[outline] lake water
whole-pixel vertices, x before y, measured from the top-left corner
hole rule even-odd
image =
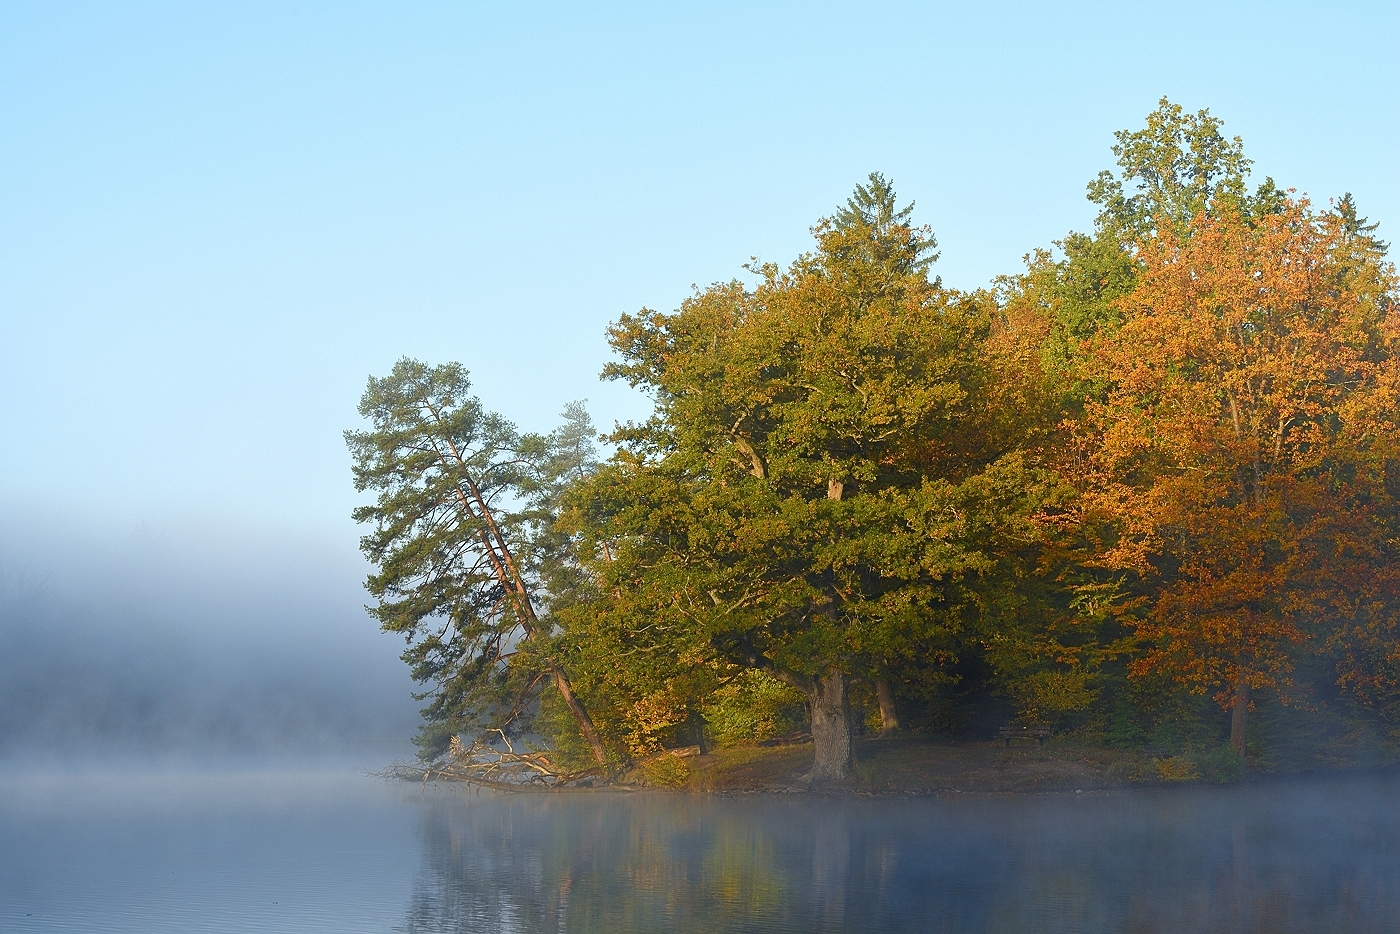
[[[346,769],[64,776],[13,772],[0,776],[0,929],[9,932],[591,932],[1100,932],[1400,932],[1400,785],[1392,778],[1276,784],[1230,789],[1176,789],[1107,795],[866,799],[781,796],[718,798],[612,793],[541,796],[505,796],[387,784]]]

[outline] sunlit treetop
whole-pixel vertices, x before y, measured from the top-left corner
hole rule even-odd
[[[891,266],[900,274],[925,273],[939,257],[936,239],[929,225],[913,226],[911,218],[915,203],[911,202],[902,209],[896,209],[896,196],[891,182],[878,172],[872,172],[868,177],[868,184],[858,185],[844,208],[840,208],[817,229],[833,229],[852,243],[867,243],[871,245],[871,258],[877,262]]]
[[[1127,244],[1148,237],[1159,222],[1166,220],[1183,232],[1198,213],[1209,212],[1214,204],[1229,205],[1245,214],[1275,213],[1282,205],[1283,194],[1269,177],[1250,195],[1245,182],[1253,164],[1245,155],[1240,136],[1228,138],[1221,132],[1224,123],[1204,108],[1193,115],[1164,97],[1140,130],[1117,130],[1113,152],[1121,172],[1121,177],[1106,169],[1088,186],[1088,199],[1102,208],[1095,224]]]

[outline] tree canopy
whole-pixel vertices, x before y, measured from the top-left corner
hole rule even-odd
[[[614,764],[684,742],[747,742],[805,726],[815,742],[811,781],[848,780],[858,734],[908,729],[976,736],[1003,722],[1050,723],[1092,740],[1251,754],[1251,710],[1269,724],[1304,715],[1400,752],[1400,452],[1397,281],[1384,244],[1349,194],[1324,209],[1267,179],[1250,190],[1251,161],[1217,117],[1163,100],[1141,128],[1116,134],[1116,165],[1087,186],[1099,213],[1091,232],[1072,232],[987,289],[960,292],[933,276],[938,240],[877,172],[813,228],[814,247],[787,266],[751,263],[746,277],[698,289],[675,310],[622,314],[607,331],[616,359],[603,373],[651,395],[651,418],[616,428],[601,459],[585,409],[575,404],[553,434],[522,435],[471,397],[464,369],[405,361],[368,388],[360,408],[371,429],[349,433],[357,488],[378,496],[354,515],[372,527],[362,546],[377,569],[367,583],[382,627],[405,635],[414,676],[429,686],[425,754],[437,754],[449,736],[489,728],[536,731],[567,755]]]
[[[373,430],[344,433],[354,459],[355,489],[376,491],[376,503],[355,509],[354,519],[373,528],[361,541],[362,551],[377,568],[365,585],[377,602],[370,610],[384,630],[404,634],[409,646],[404,654],[416,681],[431,684],[420,745],[428,756],[442,752],[451,736],[498,712],[510,689],[527,691],[543,672],[550,675],[601,766],[607,756],[586,711],[575,696],[563,667],[550,653],[551,624],[539,612],[550,562],[531,545],[529,515],[518,508],[579,466],[577,423],[554,438],[522,438],[508,421],[484,409],[471,393],[468,375],[457,363],[433,367],[405,358],[384,379],[371,378],[358,410]]]

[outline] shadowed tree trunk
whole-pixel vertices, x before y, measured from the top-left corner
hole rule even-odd
[[[1241,673],[1235,687],[1235,694],[1231,709],[1231,721],[1230,742],[1242,759],[1245,753],[1246,730],[1250,697],[1250,689],[1246,674]]]
[[[810,677],[776,664],[750,646],[741,643],[735,647],[735,661],[762,671],[800,691],[806,697],[811,717],[811,732],[814,742],[814,765],[802,780],[816,782],[841,782],[851,779],[854,761],[847,674],[836,667],[829,668],[825,674]]]
[[[893,691],[888,681],[884,679],[879,679],[875,681],[875,686],[881,721],[881,739],[901,729],[897,714]]]
[[[811,714],[811,731],[814,743],[814,766],[805,778],[812,782],[841,782],[851,779],[854,760],[851,734],[848,683],[845,673],[833,668],[824,675],[817,676],[812,679],[808,697]]]
[[[811,717],[811,732],[814,743],[814,762],[812,768],[802,779],[812,782],[845,782],[852,777],[854,761],[847,674],[836,668],[830,668],[825,675],[809,677],[775,665],[757,653],[750,651],[744,655],[749,666],[764,670],[781,681],[801,691],[807,699]]]
[[[840,782],[849,780],[852,774],[853,756],[847,674],[832,666],[824,675],[813,676],[807,695],[811,714],[811,731],[814,743],[814,766],[805,778],[812,782]],[[837,501],[842,500],[844,485],[840,480],[833,479],[828,482],[827,499]],[[835,617],[837,595],[833,593],[826,612]]]
[[[705,734],[705,719],[699,710],[692,709],[687,712],[686,723],[686,731],[687,740],[693,739],[701,755],[707,755],[711,750]]]

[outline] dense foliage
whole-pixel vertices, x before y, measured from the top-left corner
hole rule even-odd
[[[1269,768],[1392,756],[1400,713],[1400,508],[1398,284],[1385,248],[1348,196],[1324,210],[1267,180],[1250,192],[1243,149],[1206,110],[1192,115],[1164,99],[1142,130],[1118,133],[1118,173],[1103,172],[1088,188],[1101,210],[1091,233],[1072,233],[987,290],[960,292],[931,277],[937,243],[877,173],[814,230],[815,248],[786,267],[751,265],[751,277],[701,289],[674,311],[622,315],[608,333],[618,359],[604,374],[650,393],[653,417],[615,430],[612,457],[599,463],[580,407],[553,436],[521,436],[467,395],[465,372],[407,362],[369,388],[361,408],[374,430],[349,433],[359,488],[380,491],[378,504],[358,510],[381,624],[408,637],[407,659],[429,690],[425,752],[437,753],[449,734],[505,724],[550,735],[558,752],[617,763],[674,745],[753,742],[805,727],[815,739],[814,781],[850,777],[854,734],[909,730],[977,737],[1009,721],[1047,723],[1093,742],[1193,753],[1205,762],[1246,755]]]

